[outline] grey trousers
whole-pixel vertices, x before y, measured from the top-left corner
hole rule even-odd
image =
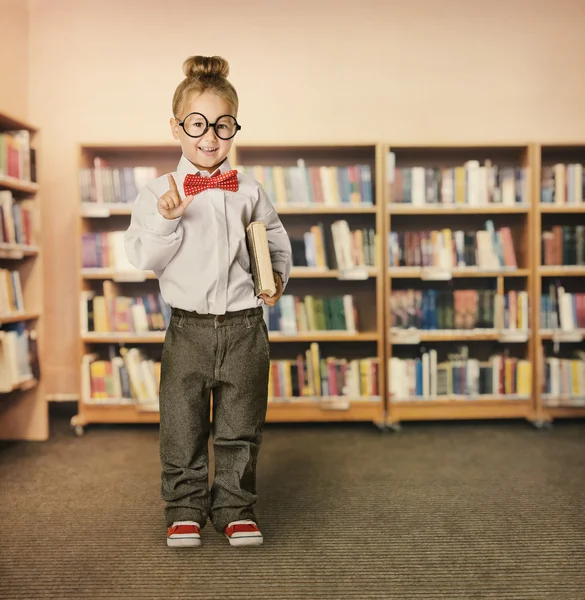
[[[161,494],[164,501],[167,526],[178,520],[195,520],[203,527],[209,517],[217,531],[222,532],[230,521],[245,519],[257,520],[254,511],[256,500],[256,467],[266,414],[270,354],[267,329],[262,317],[262,308],[256,308],[219,315],[202,315],[173,308],[163,348],[161,370],[160,399],[160,453],[162,469]],[[210,432],[213,438],[215,461],[214,482],[209,491],[209,466],[208,447]],[[213,422],[210,423],[210,393],[213,397]]]

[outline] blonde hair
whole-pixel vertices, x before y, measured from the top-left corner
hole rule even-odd
[[[219,56],[208,57],[204,56],[191,56],[184,61],[183,68],[185,78],[177,87],[174,94],[172,104],[174,117],[179,118],[179,111],[192,94],[200,94],[209,90],[228,102],[236,117],[239,105],[238,95],[235,89],[227,79],[229,72],[229,64],[225,59]]]

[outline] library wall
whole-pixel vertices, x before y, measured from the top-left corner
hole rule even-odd
[[[40,173],[43,183],[47,329],[51,342],[45,369],[48,392],[77,392],[79,371],[74,352],[80,329],[76,319],[78,278],[74,238],[77,234],[77,172],[79,143],[172,143],[168,123],[172,93],[182,77],[181,62],[190,54],[223,54],[231,63],[231,78],[241,97],[241,143],[375,142],[418,143],[480,141],[484,143],[585,140],[585,119],[581,100],[585,95],[585,81],[579,68],[585,53],[585,4],[577,0],[494,0],[490,3],[449,0],[439,3],[434,0],[390,1],[309,0],[287,3],[252,0],[244,4],[230,0],[204,11],[192,2],[147,0],[88,3],[72,0],[30,0],[30,119],[43,128]]]
[[[0,0],[1,29],[0,38],[0,105],[2,111],[16,118],[24,120],[28,118],[28,80],[29,58],[28,13],[26,3],[21,0]]]

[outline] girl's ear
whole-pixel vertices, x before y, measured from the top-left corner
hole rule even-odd
[[[170,117],[170,125],[172,134],[174,139],[178,140],[179,138],[179,133],[180,125],[179,127],[178,122],[174,117]]]

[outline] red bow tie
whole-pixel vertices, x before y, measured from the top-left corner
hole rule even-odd
[[[238,190],[238,183],[237,170],[231,170],[224,173],[211,177],[205,177],[193,174],[187,174],[184,181],[184,192],[186,196],[194,195],[210,188],[219,188],[234,192]]]

